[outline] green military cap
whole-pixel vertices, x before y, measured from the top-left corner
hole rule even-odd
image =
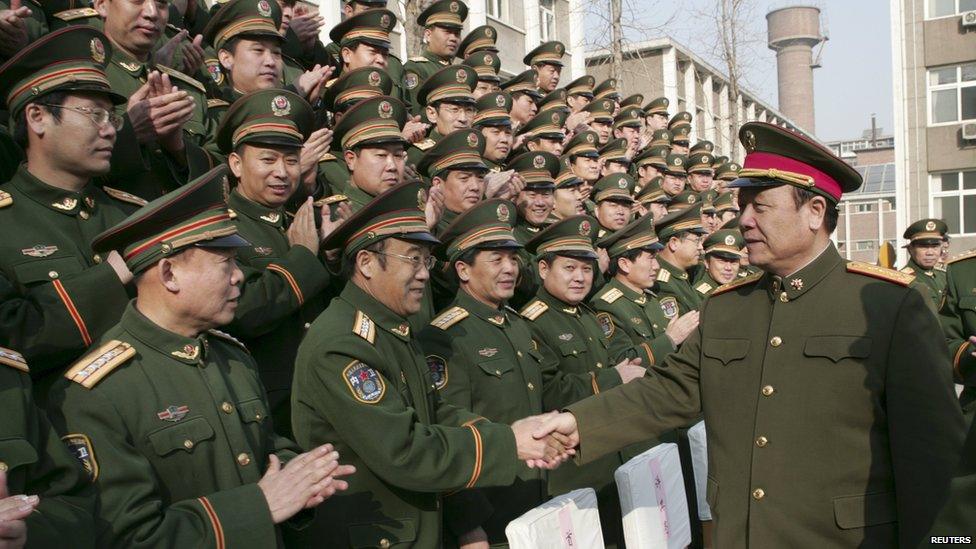
[[[614,105],[612,100],[604,98],[596,98],[583,109],[583,111],[590,113],[592,120],[598,122],[613,123],[613,118],[612,113],[614,109]]]
[[[769,187],[787,184],[816,193],[836,203],[841,199],[842,193],[857,190],[862,182],[862,177],[853,167],[839,158],[829,149],[799,134],[772,124],[761,122],[749,122],[740,127],[739,138],[747,153],[738,179],[729,183],[731,188],[754,187]]]
[[[712,173],[713,171],[712,165],[713,161],[713,157],[710,153],[701,151],[703,152],[690,152],[686,159],[685,169],[687,173]]]
[[[472,170],[486,172],[488,168],[482,157],[484,153],[485,141],[478,130],[470,129],[461,129],[453,132],[445,136],[422,156],[417,167],[418,172],[430,178],[437,177],[451,170]]]
[[[694,145],[689,148],[689,154],[701,152],[713,153],[714,149],[714,145],[711,141],[705,140],[698,140]]]
[[[29,102],[43,97],[52,92],[95,92],[103,94],[115,104],[125,103],[128,98],[113,91],[106,75],[105,69],[112,52],[110,43],[101,31],[87,26],[72,26],[50,33],[27,45],[13,57],[0,67],[0,95],[4,100],[11,115],[16,114]]]
[[[632,127],[639,128],[643,127],[644,111],[638,107],[630,106],[629,107],[621,106],[620,111],[614,119],[613,126],[615,129],[623,127]]]
[[[721,193],[712,201],[716,212],[720,214],[727,211],[739,212],[738,204],[734,193],[727,191]]]
[[[555,179],[555,185],[557,189],[579,186],[583,184],[583,180],[576,175],[571,165],[571,155],[564,155],[559,158],[560,162],[559,172]]]
[[[655,203],[669,204],[672,198],[664,191],[662,186],[664,177],[656,176],[649,181],[641,190],[634,200],[642,204]]]
[[[716,209],[714,205],[714,200],[719,196],[719,191],[713,189],[709,189],[698,193],[698,199],[702,204],[702,212],[716,212]]]
[[[228,208],[229,185],[226,178],[227,166],[222,164],[196,179],[148,203],[120,223],[96,236],[92,242],[93,251],[100,254],[118,250],[132,274],[139,274],[154,265],[158,260],[172,256],[192,246],[221,248],[247,246],[251,244],[237,234],[237,226],[232,220],[234,215]]]
[[[654,220],[649,214],[638,218],[619,230],[611,233],[597,243],[599,247],[606,249],[608,255],[611,259],[616,258],[634,250],[658,251],[664,248],[659,239],[654,229]]]
[[[673,131],[674,128],[685,126],[690,126],[693,119],[692,114],[686,111],[682,111],[675,114],[670,120],[668,124],[668,129]]]
[[[598,258],[594,245],[597,234],[597,220],[589,215],[578,215],[569,217],[554,223],[536,235],[526,243],[526,250],[536,257],[549,253],[576,258],[594,260]]]
[[[942,219],[927,218],[916,221],[908,226],[903,234],[903,238],[909,240],[910,243],[931,243],[940,242],[944,240],[948,232],[948,226]]]
[[[685,176],[687,172],[685,167],[687,162],[684,155],[673,153],[667,155],[665,162],[666,164],[664,171],[671,175]]]
[[[649,116],[653,114],[661,114],[668,117],[669,100],[665,97],[657,97],[644,106],[645,114]]]
[[[458,216],[444,231],[440,236],[441,244],[435,248],[435,254],[442,260],[448,263],[448,268],[466,251],[474,249],[517,249],[521,247],[512,231],[517,217],[517,211],[514,204],[504,199],[489,199],[481,202]]]
[[[511,126],[511,120],[510,113],[512,106],[512,100],[510,94],[503,92],[494,92],[485,94],[476,101],[477,113],[472,122],[472,127],[493,126]]]
[[[544,96],[537,104],[538,112],[541,113],[545,111],[555,111],[568,114],[570,110],[566,100],[567,94],[565,88],[561,88],[552,91]]]
[[[242,144],[251,143],[267,145],[301,147],[311,132],[314,116],[312,108],[303,98],[290,91],[278,89],[267,89],[247,93],[236,100],[227,110],[217,131],[217,144],[222,154],[229,154]]]
[[[741,233],[738,229],[719,229],[708,236],[703,243],[704,256],[717,256],[721,258],[733,260],[741,258],[744,254],[742,251],[745,245],[745,241]]]
[[[691,206],[696,205],[701,206],[702,202],[701,198],[697,192],[690,190],[684,190],[671,198],[668,207],[669,212],[677,211],[686,209]]]
[[[619,104],[621,108],[630,107],[636,107],[640,108],[640,104],[643,102],[644,98],[643,94],[633,94],[621,100]]]
[[[393,88],[393,82],[387,71],[373,67],[362,67],[354,70],[344,72],[339,78],[332,82],[323,94],[323,104],[330,110],[334,112],[343,112],[356,103],[365,99],[386,95],[390,95]]]
[[[536,77],[536,72],[530,69],[514,76],[500,85],[502,90],[512,94],[521,92],[529,95],[535,100],[540,100],[543,96],[538,90],[535,83]]]
[[[362,43],[388,50],[391,48],[390,34],[397,23],[396,15],[388,9],[383,8],[379,9],[370,9],[348,18],[333,27],[329,34],[330,38],[341,47],[353,47],[357,44]]]
[[[628,143],[626,139],[622,138],[610,139],[607,144],[600,148],[599,153],[599,158],[605,162],[615,162],[629,165],[631,160],[627,157],[628,149]]]
[[[404,240],[436,244],[440,242],[430,233],[424,211],[427,200],[427,192],[419,182],[407,182],[394,187],[376,197],[350,217],[325,238],[322,244],[325,249],[342,249],[344,258],[351,258],[360,250],[384,239],[393,237]]]
[[[565,53],[565,45],[558,41],[550,41],[541,44],[529,52],[523,59],[524,65],[533,66],[539,64],[549,64],[561,67],[563,66],[562,58]]]
[[[666,169],[667,165],[666,159],[670,152],[670,146],[666,145],[659,145],[655,146],[650,146],[645,149],[632,160],[638,168],[647,165],[651,165],[661,170]]]
[[[648,147],[661,146],[666,146],[670,149],[672,141],[672,135],[670,131],[666,129],[660,129],[654,131],[651,136],[651,140],[648,145]]]
[[[433,105],[438,102],[443,101],[458,103],[474,104],[475,100],[472,93],[477,84],[478,77],[476,72],[472,67],[464,65],[450,65],[440,69],[425,80],[418,89],[417,100],[422,105]]]
[[[566,145],[563,152],[564,156],[570,157],[581,156],[593,158],[597,158],[600,156],[597,147],[598,141],[598,137],[596,133],[592,131],[584,131],[574,135]]]
[[[669,213],[665,216],[655,222],[655,229],[661,241],[665,242],[673,236],[679,236],[686,232],[690,232],[698,234],[705,234],[706,232],[701,223],[700,214],[701,204],[695,204],[679,210],[672,211],[669,207]]]
[[[721,164],[716,168],[714,176],[716,179],[724,181],[732,181],[738,178],[739,170],[741,170],[741,165],[734,162],[726,162]]]
[[[585,75],[572,81],[566,86],[567,96],[574,96],[579,95],[593,99],[593,92],[595,84],[595,78],[591,75]]]
[[[507,164],[506,169],[514,170],[525,180],[525,189],[555,189],[555,179],[560,171],[561,165],[560,158],[551,153],[542,151],[531,151],[518,156]]]
[[[284,37],[278,32],[282,19],[282,9],[275,0],[231,0],[221,6],[211,18],[204,29],[203,34],[204,41],[213,45],[215,49],[221,49],[226,42],[235,37],[242,36],[271,38],[283,43]]]
[[[609,99],[619,99],[620,95],[616,89],[617,81],[613,78],[608,78],[595,87],[593,92],[594,94],[594,100],[606,98]],[[612,108],[610,110],[612,113]]]
[[[368,6],[372,8],[378,7],[382,8],[387,6],[388,3],[387,0],[342,0],[343,3],[346,4],[356,3]],[[314,3],[307,0],[302,0],[308,3]]]
[[[557,139],[561,140],[565,138],[565,134],[563,130],[563,126],[565,119],[565,115],[558,111],[541,111],[518,130],[518,135],[526,135],[527,140],[533,140],[542,138],[551,139]]]
[[[473,68],[477,74],[477,80],[495,83],[500,83],[499,71],[501,66],[501,61],[497,54],[489,51],[479,51],[465,58],[462,64]]]
[[[473,53],[485,51],[496,53],[499,51],[496,45],[497,35],[497,30],[493,27],[489,25],[482,25],[471,30],[459,44],[457,52],[457,57],[462,58],[470,58]]]
[[[739,220],[740,222],[740,216],[736,216],[731,218],[722,224],[718,229],[739,229],[740,227]]]
[[[595,203],[599,203],[606,200],[617,202],[621,202],[630,204],[634,202],[633,195],[633,191],[636,185],[635,181],[630,175],[623,173],[617,173],[604,176],[594,184],[592,194]]]
[[[417,20],[418,25],[422,27],[437,26],[460,30],[468,14],[468,8],[465,3],[459,0],[438,0],[430,5],[419,14]]]
[[[713,166],[717,168],[719,166],[722,164],[729,162],[730,159],[726,156],[715,156],[713,160]]]
[[[682,125],[674,127],[670,130],[672,135],[672,143],[684,144],[688,144],[690,141],[691,126],[686,126]]]
[[[404,104],[397,99],[389,96],[379,96],[360,101],[343,114],[333,129],[333,148],[339,150],[348,150],[367,145],[406,143],[401,133],[407,118],[407,110]]]

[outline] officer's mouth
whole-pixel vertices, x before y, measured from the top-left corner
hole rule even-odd
[[[274,195],[279,196],[287,196],[290,190],[290,186],[286,184],[269,184],[267,187]]]

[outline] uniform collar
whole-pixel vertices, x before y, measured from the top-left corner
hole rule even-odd
[[[632,289],[618,280],[617,278],[614,278],[609,281],[605,287],[614,288],[621,292],[622,296],[639,305],[643,305],[647,303],[648,299],[646,292],[639,292]]]
[[[153,322],[137,309],[134,300],[127,305],[120,322],[123,329],[144,344],[167,356],[179,362],[190,365],[202,364],[207,346],[206,336],[205,332],[194,338],[189,338],[164,329]]]
[[[456,304],[469,312],[493,325],[501,328],[508,324],[508,310],[505,306],[498,310],[482,302],[471,295],[463,289],[459,289],[457,293]]]
[[[536,297],[549,305],[551,310],[555,310],[571,316],[578,317],[580,313],[580,305],[570,305],[559,299],[551,295],[544,287],[540,287]]]
[[[285,215],[283,207],[275,208],[266,207],[246,198],[236,189],[230,194],[229,202],[229,207],[237,213],[259,221],[264,224],[272,226],[280,229],[284,228]]]
[[[686,271],[675,266],[671,264],[659,256],[657,258],[660,265],[662,269],[666,269],[673,276],[687,281],[689,277]]]
[[[353,205],[357,206],[356,210],[360,209],[373,200],[375,197],[360,188],[350,181],[345,193],[347,197]]]
[[[438,234],[443,234],[443,231],[461,214],[451,211],[445,207],[443,210],[436,229]]]
[[[429,60],[442,66],[447,66],[451,64],[450,62],[451,60],[436,55],[431,52],[426,48],[424,48],[421,54]]]
[[[828,274],[845,262],[831,242],[821,254],[808,264],[789,276],[781,277],[767,273],[764,275],[766,286],[771,298],[786,302],[791,301],[798,298],[822,281]]]
[[[111,60],[131,75],[135,77],[145,77],[148,71],[147,67],[153,66],[151,53],[145,62],[137,60],[124,52],[118,47],[113,47],[112,50]]]
[[[404,341],[410,341],[411,330],[407,321],[371,296],[351,281],[346,283],[340,297],[364,314],[380,328]]]
[[[931,277],[934,276],[934,269],[927,269],[923,268],[916,263],[913,259],[909,259],[907,266],[913,270],[917,274],[923,273],[926,275]]]
[[[68,191],[45,183],[28,171],[25,162],[17,170],[10,182],[20,191],[30,198],[51,210],[67,215],[76,216],[83,212],[86,217],[95,208],[96,203],[92,193],[93,188],[90,182],[79,192]]]

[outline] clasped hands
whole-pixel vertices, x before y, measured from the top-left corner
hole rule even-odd
[[[545,414],[524,418],[513,423],[511,427],[515,435],[519,460],[524,460],[530,468],[554,469],[575,454],[579,441],[575,418],[572,414],[553,411]]]

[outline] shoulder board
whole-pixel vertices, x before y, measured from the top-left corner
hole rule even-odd
[[[946,272],[947,268],[946,269],[946,265],[947,264],[939,262],[941,263],[936,264],[934,268],[935,270],[943,272]]]
[[[209,110],[213,108],[229,106],[230,103],[224,100],[215,98],[213,99],[207,99],[207,106]]]
[[[907,266],[901,269],[900,268],[900,272],[911,275],[914,275],[914,271],[911,267]]]
[[[340,78],[336,77],[329,80],[324,84],[325,89],[331,88],[334,83]]]
[[[68,379],[80,384],[88,389],[94,387],[98,382],[115,369],[129,360],[136,354],[136,350],[128,343],[112,340],[86,355],[76,362],[64,375]]]
[[[708,292],[712,290],[712,286],[708,283],[707,282],[703,282],[695,288],[695,290],[702,294],[708,294]]]
[[[102,188],[105,193],[118,200],[140,206],[145,206],[149,202],[144,199],[123,191],[105,186]]]
[[[407,60],[414,62],[431,62],[429,59],[423,56],[414,56],[416,57],[411,57]]]
[[[8,192],[0,190],[0,208],[8,207],[13,204],[13,197]]]
[[[523,307],[520,313],[523,317],[531,321],[534,321],[549,309],[549,306],[541,300],[535,300]]]
[[[762,277],[763,273],[755,273],[744,278],[727,283],[715,289],[710,295],[711,298],[721,294],[742,286],[748,285],[756,282]]]
[[[371,344],[375,341],[376,326],[374,322],[364,313],[360,311],[357,311],[351,331]]]
[[[947,265],[959,261],[971,258],[976,256],[976,248],[959,254],[949,259],[946,263]],[[2,197],[0,197],[0,204],[2,204]]]
[[[428,150],[436,144],[434,140],[429,138],[420,142],[412,144],[417,148],[424,151]]]
[[[324,205],[328,205],[345,201],[348,201],[348,196],[340,194],[331,195],[331,196],[320,199],[314,202],[314,206],[320,207]]]
[[[446,330],[458,322],[469,316],[468,311],[460,306],[455,306],[446,310],[433,319],[430,324],[442,330]]]
[[[618,299],[623,296],[623,292],[617,288],[612,288],[602,294],[599,298],[607,303],[613,303]]]
[[[93,8],[79,8],[77,9],[65,10],[54,14],[54,17],[58,18],[64,21],[70,21],[82,18],[91,17],[98,17],[98,12]]]
[[[238,346],[245,351],[249,352],[245,344],[236,338],[229,334],[215,329],[209,329],[208,333],[226,341],[230,342]]]
[[[29,374],[29,369],[25,359],[21,354],[12,350],[0,346],[0,363],[9,366]]]
[[[666,283],[670,281],[671,275],[670,271],[664,269],[660,269],[656,281]]]
[[[901,272],[871,264],[859,262],[849,262],[847,265],[847,271],[895,283],[904,286],[908,286],[916,278],[912,275],[908,275]]]
[[[190,76],[169,67],[162,65],[157,65],[155,68],[197,89],[202,93],[206,93],[206,88],[198,81]]]
[[[320,157],[318,161],[321,162],[333,161],[338,160],[336,156],[330,152],[326,152]]]

